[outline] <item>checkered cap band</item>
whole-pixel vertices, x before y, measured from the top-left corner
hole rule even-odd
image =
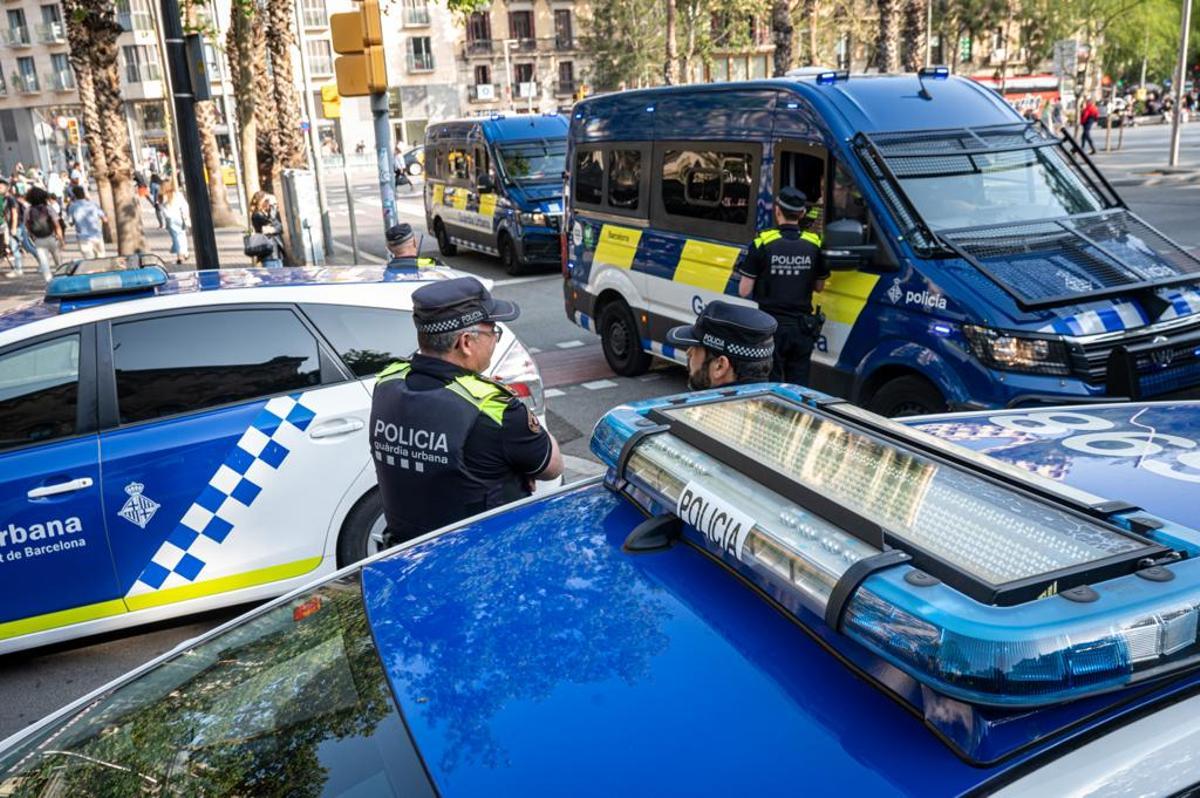
[[[445,333],[467,328],[475,324],[482,322],[487,319],[487,314],[481,310],[476,310],[454,317],[421,323],[417,323],[417,331],[423,333]]]
[[[760,360],[772,358],[775,344],[771,341],[759,346],[750,346],[734,342],[730,342],[706,332],[702,339],[702,345],[713,351],[732,357],[749,360]]]

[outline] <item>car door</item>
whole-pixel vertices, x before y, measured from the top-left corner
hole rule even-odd
[[[96,427],[95,332],[91,325],[11,346],[0,353],[0,644],[6,639],[124,612],[107,538],[102,510]]]
[[[370,407],[363,386],[351,380],[300,314],[290,306],[241,306],[176,312],[116,321],[101,329],[101,352],[111,352],[113,378],[101,391],[101,457],[114,556],[127,607],[136,610],[262,585],[310,572],[320,565],[330,520],[347,487],[369,463],[365,432]]]

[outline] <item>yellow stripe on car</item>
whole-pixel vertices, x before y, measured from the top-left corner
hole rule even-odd
[[[431,204],[436,206],[443,204],[444,196],[444,184],[435,184],[432,188],[432,195]]]
[[[81,606],[3,623],[0,623],[0,639],[6,639],[34,633],[69,625],[119,615],[126,612],[125,603],[119,599],[115,599],[93,604]]]
[[[688,239],[683,248],[672,280],[719,293],[724,292],[741,251],[739,247]]]
[[[815,303],[819,304],[827,319],[832,322],[853,325],[863,310],[869,296],[879,279],[878,275],[849,271],[839,271],[833,273],[827,280],[823,291],[814,297]]]
[[[495,194],[488,193],[486,194],[481,194],[479,200],[479,214],[489,219],[494,216],[497,198]]]
[[[607,265],[629,270],[633,264],[635,255],[642,236],[642,231],[638,229],[605,224],[601,230],[593,258],[593,265]]]
[[[468,198],[468,193],[462,189],[455,189],[452,198],[452,206],[458,210],[465,210]]]
[[[228,591],[257,586],[303,575],[316,569],[322,561],[322,557],[314,557],[241,573],[205,580],[190,584],[127,597],[125,603],[131,611],[145,609],[207,596]]]

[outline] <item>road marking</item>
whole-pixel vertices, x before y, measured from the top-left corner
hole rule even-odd
[[[541,275],[501,279],[494,282],[493,285],[497,287],[527,283],[554,280],[561,280],[560,275],[554,274],[550,275]]]
[[[565,391],[555,388],[549,388],[544,391],[544,397],[548,399],[561,397],[566,395]]]
[[[543,350],[537,347],[529,346],[525,348],[529,354],[540,354]]]
[[[581,383],[583,387],[590,390],[597,390],[617,387],[618,383],[611,380],[604,379],[594,381]]]
[[[581,347],[585,345],[583,341],[577,340],[570,340],[556,343],[556,347],[560,349],[569,349]]]

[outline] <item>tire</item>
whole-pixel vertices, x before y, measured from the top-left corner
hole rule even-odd
[[[337,564],[339,568],[349,565],[377,552],[381,542],[379,538],[373,538],[373,533],[381,536],[386,526],[380,492],[377,488],[367,493],[354,507],[348,515],[342,526],[337,545]]]
[[[598,322],[604,356],[610,367],[617,374],[623,376],[637,376],[647,372],[652,362],[652,357],[641,349],[638,331],[635,319],[627,304],[620,299],[606,305],[601,311]]]
[[[514,276],[523,274],[527,269],[527,264],[521,259],[517,253],[515,245],[512,240],[508,235],[502,235],[499,242],[499,255],[502,266],[507,274]]]
[[[933,384],[923,378],[912,374],[894,379],[883,384],[866,403],[866,407],[873,412],[889,417],[897,417],[921,415],[944,412],[948,409],[945,399]]]
[[[447,232],[445,226],[441,220],[437,219],[434,223],[434,231],[440,253],[444,256],[453,256],[457,254],[457,246],[451,242]]]

